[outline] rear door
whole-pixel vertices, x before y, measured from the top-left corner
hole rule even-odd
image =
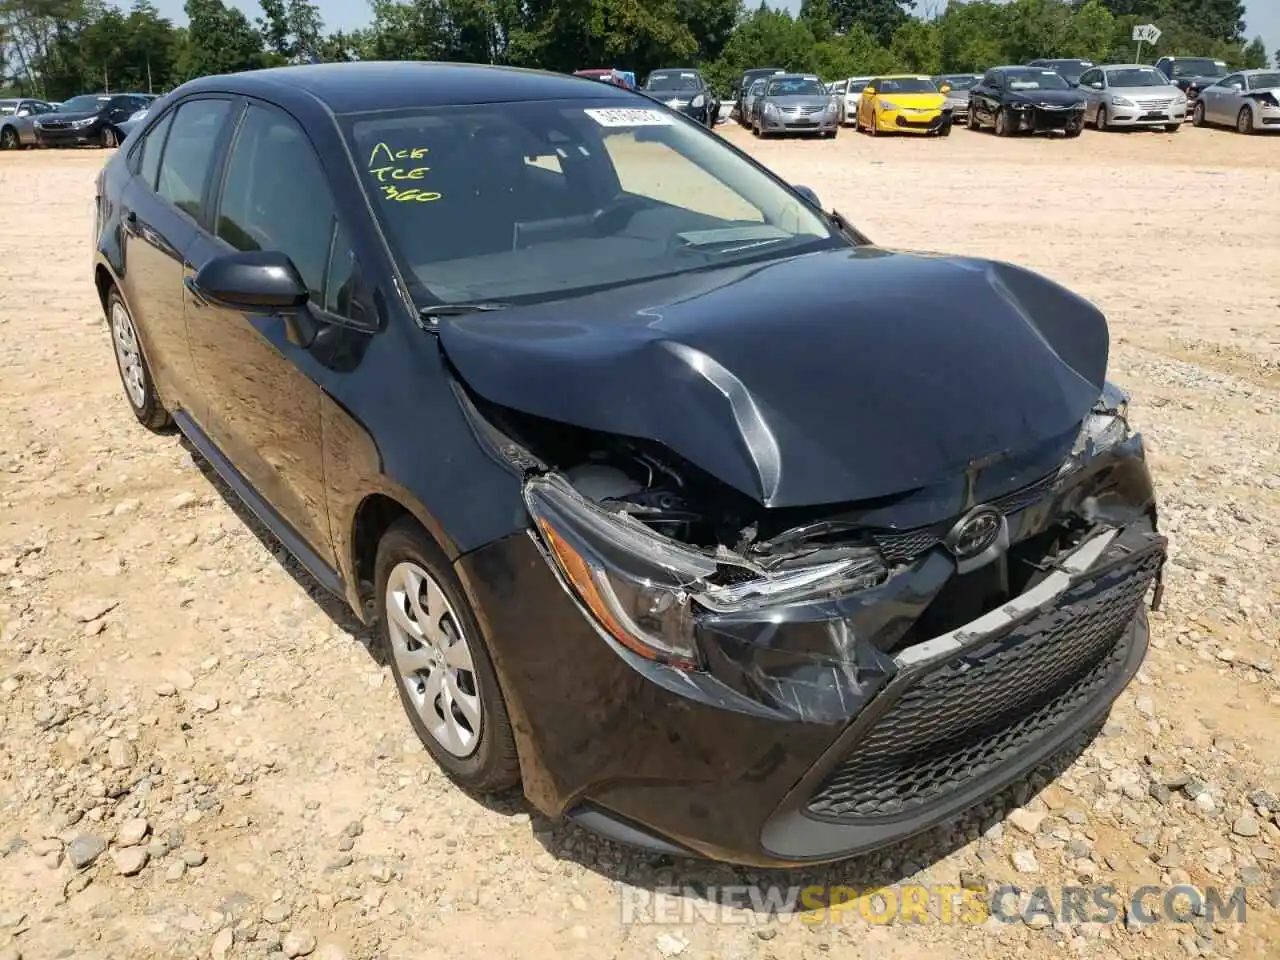
[[[204,214],[214,157],[231,111],[231,100],[226,97],[202,97],[185,100],[165,112],[130,148],[129,163],[133,175],[123,197],[123,292],[138,328],[156,385],[170,410],[184,409],[199,417],[199,398],[187,339],[183,305],[184,262]]]

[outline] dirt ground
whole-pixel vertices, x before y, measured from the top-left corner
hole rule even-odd
[[[371,958],[805,958],[1277,956],[1280,942],[1280,688],[1273,670],[1280,630],[1280,139],[1203,130],[1004,140],[959,129],[948,139],[874,139],[844,131],[834,142],[758,141],[723,126],[724,135],[793,182],[808,185],[882,245],[1004,258],[1044,272],[1100,304],[1113,324],[1112,377],[1133,392],[1133,418],[1146,435],[1173,552],[1148,662],[1098,738],[1051,780],[1039,776],[957,822],[884,854],[818,871],[773,873],[651,858],[540,819],[518,797],[478,800],[451,786],[412,737],[386,673],[370,657],[352,620],[319,593],[175,437],[154,437],[136,425],[123,398],[90,277],[91,179],[105,156],[98,151],[0,154],[0,752],[0,960],[286,957]],[[1062,885],[1112,884],[1124,895],[1145,884],[1247,889],[1247,919],[1188,914],[1182,924],[1123,912],[1112,922],[1029,915],[1024,922],[950,922],[935,903],[920,923],[877,924],[855,909],[834,920],[754,910],[672,924],[625,923],[622,908],[660,885],[809,884],[880,886],[895,899],[911,884],[1020,887],[1022,907],[1041,886],[1058,906]]]

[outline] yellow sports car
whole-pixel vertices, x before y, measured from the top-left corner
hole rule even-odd
[[[952,114],[945,95],[946,85],[941,90],[930,77],[906,75],[877,77],[866,84],[862,92],[855,117],[855,129],[869,131],[873,136],[882,133],[909,133],[948,136],[952,125]]]

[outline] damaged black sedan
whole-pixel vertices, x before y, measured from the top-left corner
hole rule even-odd
[[[199,79],[170,93],[99,175],[94,273],[129,407],[152,430],[175,424],[319,582],[377,628],[410,721],[432,755],[461,785],[482,792],[519,785],[538,810],[648,849],[765,865],[835,860],[905,838],[953,816],[1017,779],[1098,722],[1141,664],[1148,642],[1145,595],[1158,585],[1165,553],[1141,438],[1128,427],[1126,396],[1106,379],[1109,337],[1103,314],[1062,286],[1008,263],[888,251],[691,120],[626,90],[535,71],[401,62],[310,65]]]

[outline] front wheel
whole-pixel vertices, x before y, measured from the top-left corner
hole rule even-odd
[[[975,110],[971,107],[966,120],[967,128],[972,131],[978,131],[980,126]]]
[[[108,149],[117,147],[119,143],[119,139],[118,132],[112,127],[108,126],[103,128],[100,135],[101,148]]]
[[[1181,123],[1169,123],[1171,124],[1166,124],[1165,129],[1167,133],[1174,134],[1178,133],[1181,128]]]
[[[952,127],[952,120],[946,120],[940,127],[938,133],[939,136],[945,137],[950,135]]]
[[[1205,124],[1205,113],[1203,104],[1197,101],[1192,113],[1192,124],[1196,127],[1203,127]]]
[[[438,764],[464,788],[481,793],[497,792],[514,786],[521,777],[508,714],[481,631],[458,581],[444,555],[411,518],[393,524],[378,546],[375,568],[376,603],[379,614],[379,636],[404,707],[416,734]]]
[[[1100,105],[1097,110],[1095,117],[1095,125],[1097,130],[1101,132],[1107,131],[1109,126],[1108,124],[1106,108]]]
[[[16,129],[11,126],[6,126],[0,132],[0,150],[17,150],[20,146],[20,140],[18,135]]]
[[[879,122],[878,113],[873,112],[868,128],[870,135],[874,137],[879,135]]]
[[[1238,132],[1245,135],[1251,135],[1254,131],[1254,123],[1252,111],[1248,106],[1242,107],[1237,117],[1236,128]]]
[[[1066,138],[1076,138],[1082,135],[1083,124],[1079,125],[1081,126],[1067,127],[1064,131]]]
[[[1009,135],[1007,112],[1002,108],[997,110],[994,120],[994,131],[996,136],[1004,137]]]

